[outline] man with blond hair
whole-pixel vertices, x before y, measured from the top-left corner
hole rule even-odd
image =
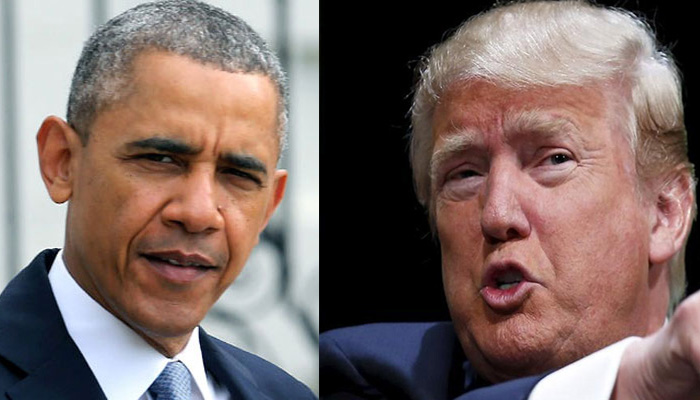
[[[693,168],[688,159],[679,73],[671,57],[662,51],[649,27],[633,14],[580,1],[535,1],[498,6],[465,22],[454,34],[432,50],[421,65],[412,108],[411,161],[418,200],[426,207],[441,252],[444,287],[452,323],[378,324],[325,333],[321,343],[322,398],[483,399],[487,398],[682,399],[698,397],[700,361],[700,297],[694,296],[679,304],[685,290],[684,251],[695,209]]]

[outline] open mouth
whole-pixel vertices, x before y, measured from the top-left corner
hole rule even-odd
[[[509,313],[515,311],[521,307],[538,284],[536,279],[531,276],[525,268],[516,262],[499,262],[490,264],[483,278],[482,284],[479,293],[488,306],[495,311],[499,313]]]
[[[493,275],[493,286],[501,290],[507,290],[516,286],[524,280],[522,272],[516,269],[509,269]]]

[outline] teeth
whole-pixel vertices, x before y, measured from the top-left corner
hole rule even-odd
[[[506,290],[515,286],[519,284],[523,279],[522,273],[516,270],[510,270],[505,272],[501,275],[496,278],[496,286],[502,290]]]
[[[171,259],[166,259],[164,260],[173,265],[179,266],[196,267],[202,267],[202,265],[193,262],[189,262],[181,263],[175,260]]]
[[[183,265],[187,266],[202,267],[206,267],[203,265],[191,262],[188,262]]]
[[[519,282],[514,282],[510,283],[503,283],[498,285],[498,288],[501,290],[506,290],[512,287],[513,287],[517,286]]]

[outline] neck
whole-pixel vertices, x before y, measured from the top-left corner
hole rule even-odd
[[[163,338],[153,337],[133,327],[130,327],[152,347],[160,353],[168,358],[172,358],[184,350],[190,339],[192,332],[184,336]]]

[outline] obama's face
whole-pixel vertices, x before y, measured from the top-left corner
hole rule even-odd
[[[623,337],[644,334],[662,322],[663,314],[651,313],[650,288],[657,277],[649,273],[653,202],[644,200],[638,187],[634,158],[626,137],[623,98],[604,87],[567,87],[520,90],[502,88],[482,81],[452,86],[437,106],[433,121],[434,148],[431,165],[433,210],[442,253],[445,291],[458,335],[469,359],[486,378],[497,381],[561,366]]]
[[[284,192],[286,172],[276,169],[278,154],[278,94],[271,80],[263,75],[226,72],[179,55],[161,52],[146,52],[134,61],[128,97],[100,111],[92,125],[87,142],[83,147],[74,131],[57,118],[47,119],[39,134],[40,150],[58,160],[52,164],[48,155],[41,160],[45,180],[54,201],[69,201],[65,253],[65,261],[72,275],[93,298],[165,354],[177,353],[213,304],[238,275]],[[65,151],[52,153],[51,149],[60,146],[62,129]],[[58,173],[46,172],[49,164]]]

